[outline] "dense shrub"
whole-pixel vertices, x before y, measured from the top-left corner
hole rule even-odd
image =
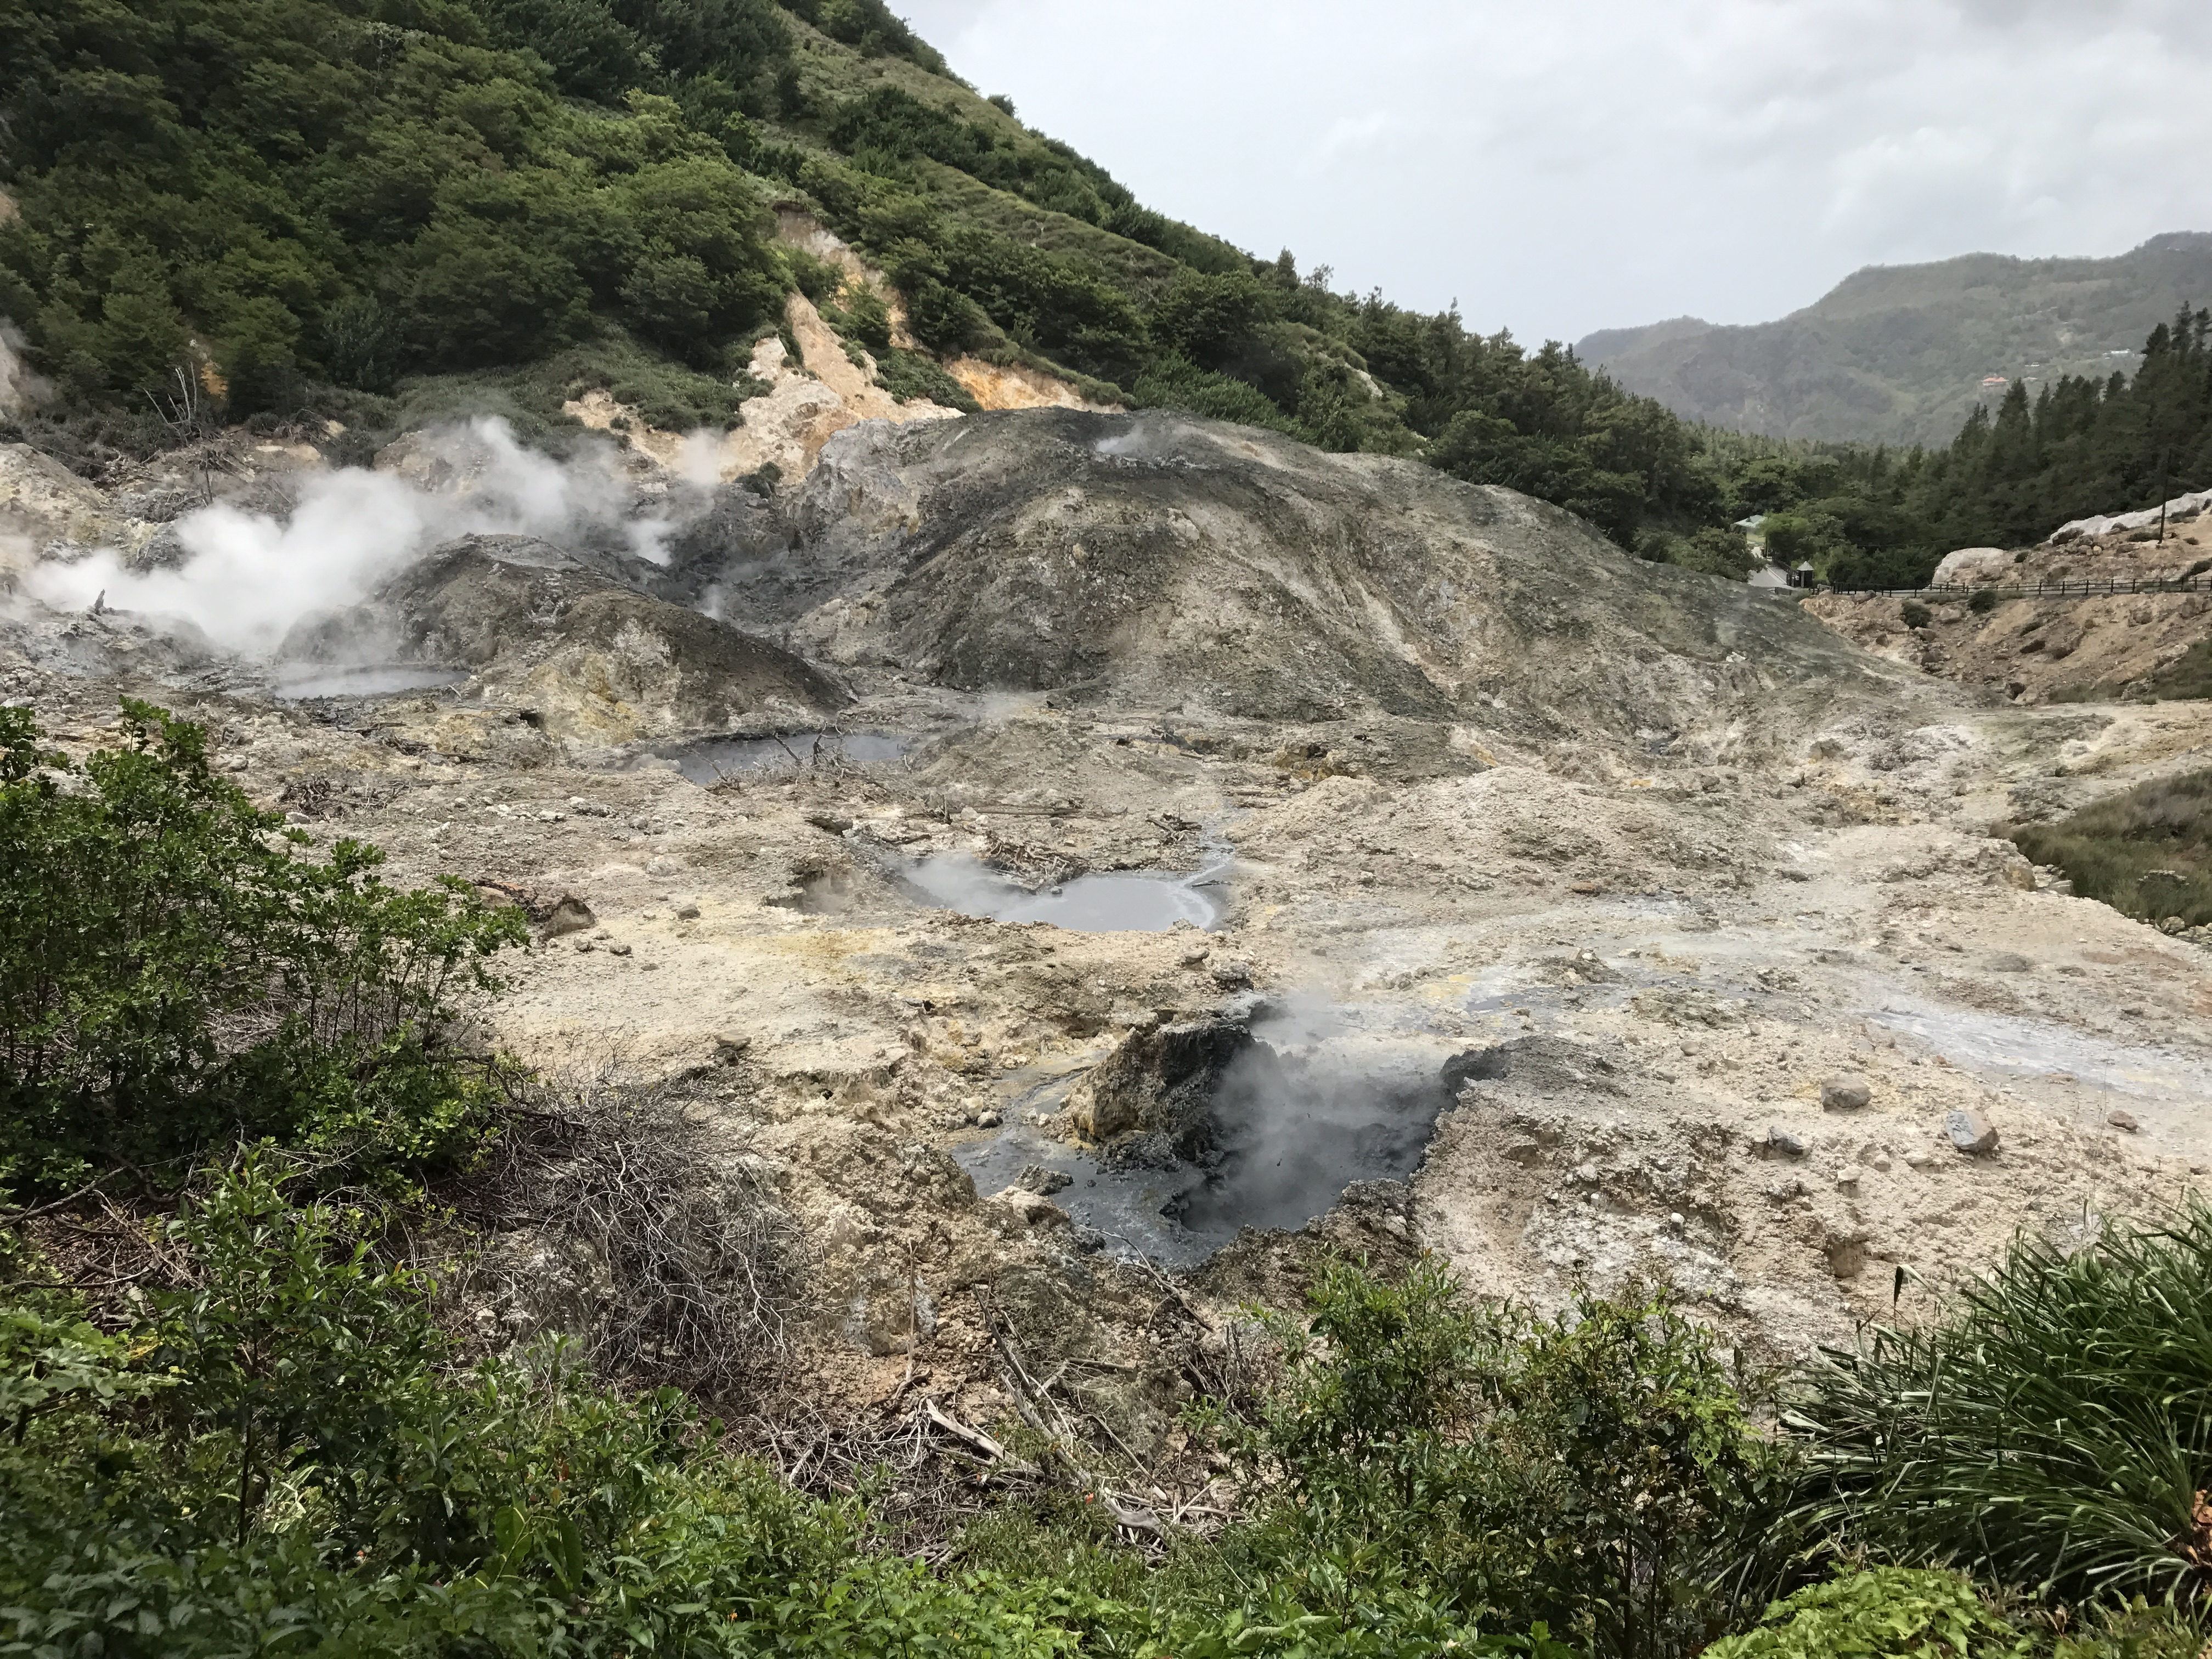
[[[1324,1558],[1349,1576],[1420,1589],[1476,1617],[1486,1607],[1510,1630],[1540,1623],[1622,1658],[1692,1654],[1724,1625],[1778,1466],[1770,1445],[1756,1434],[1711,1336],[1663,1295],[1619,1303],[1584,1297],[1550,1318],[1515,1308],[1471,1305],[1442,1266],[1425,1260],[1395,1286],[1339,1261],[1317,1276],[1306,1318],[1268,1321],[1283,1352],[1280,1382],[1244,1411],[1214,1406],[1200,1416],[1229,1452],[1284,1553]]]
[[[524,936],[519,912],[486,910],[462,884],[403,893],[381,883],[375,849],[342,839],[324,862],[301,855],[304,837],[210,770],[204,732],[142,702],[124,705],[125,746],[97,752],[79,768],[45,747],[28,710],[0,708],[0,1182],[48,1188],[119,1165],[161,1166],[210,1146],[266,1135],[372,1164],[432,1160],[467,1133],[477,1089],[451,1030],[466,996],[494,988],[490,958]]]
[[[168,1656],[268,1651],[538,1654],[627,1650],[690,1653],[906,1654],[916,1642],[968,1641],[968,1651],[1032,1656],[1073,1651],[1076,1621],[1094,1610],[1049,1587],[938,1580],[915,1563],[866,1553],[860,1512],[801,1499],[756,1465],[715,1451],[714,1430],[672,1392],[624,1400],[592,1386],[556,1347],[459,1368],[431,1318],[430,1286],[416,1274],[373,1267],[340,1211],[287,1202],[274,1169],[252,1162],[212,1181],[170,1230],[182,1282],[153,1297],[146,1322],[106,1335],[58,1306],[0,1310],[0,1403],[15,1423],[0,1453],[0,1638],[15,1650]]]

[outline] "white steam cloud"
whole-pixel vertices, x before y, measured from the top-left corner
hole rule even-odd
[[[187,623],[220,647],[250,655],[270,656],[295,624],[307,616],[356,602],[434,546],[468,533],[534,536],[560,544],[615,544],[653,562],[665,562],[665,541],[678,526],[669,516],[635,516],[633,495],[611,451],[594,447],[566,464],[523,447],[503,420],[480,418],[428,436],[420,450],[424,482],[352,467],[303,474],[293,510],[283,519],[217,501],[180,518],[172,526],[185,558],[167,568],[134,568],[112,549],[70,562],[47,562],[27,574],[23,586],[32,597],[56,609],[83,610],[104,599],[107,607]]]

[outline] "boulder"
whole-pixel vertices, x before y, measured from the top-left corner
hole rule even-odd
[[[1148,1024],[1133,1030],[1114,1053],[1091,1071],[1069,1093],[1067,1112],[1072,1125],[1087,1139],[1101,1142],[1138,1128],[1176,1130],[1201,1109],[1228,1062],[1252,1043],[1249,1028],[1230,1020],[1202,1019],[1190,1022]]]
[[[1944,556],[1929,580],[1929,586],[1992,586],[2012,572],[2014,555],[2006,550],[1990,547],[1977,547],[1956,550]]]
[[[1952,1110],[1946,1114],[1945,1130],[1951,1143],[1960,1152],[1976,1157],[1996,1152],[2000,1144],[1999,1133],[1980,1113],[1969,1110]]]
[[[1867,1107],[1871,1099],[1871,1085],[1864,1077],[1854,1074],[1837,1074],[1822,1080],[1820,1094],[1823,1109],[1832,1110],[1856,1110]]]
[[[597,926],[597,918],[587,904],[573,894],[563,894],[539,925],[540,939],[550,939],[590,929]]]

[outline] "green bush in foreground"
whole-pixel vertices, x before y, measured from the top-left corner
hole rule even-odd
[[[2147,1599],[2193,1604],[2212,1586],[2212,1510],[2204,1507],[2212,1441],[2212,1208],[2195,1198],[2160,1225],[2112,1226],[2094,1248],[2074,1253],[2024,1235],[1989,1282],[1969,1280],[1955,1317],[1926,1332],[1875,1329],[1857,1352],[1827,1353],[1784,1419],[1808,1460],[1798,1518],[1814,1533],[1856,1539],[1895,1560],[1947,1562],[1996,1583],[2024,1585],[2071,1603]]]
[[[1705,1650],[1708,1659],[1830,1659],[1830,1656],[1862,1655],[1885,1659],[1988,1659],[2027,1654],[2032,1644],[1990,1612],[1971,1581],[1953,1572],[1878,1566],[1863,1571],[1841,1573],[1832,1581],[1808,1587],[1769,1607],[1759,1625],[1751,1631],[1716,1642]]]
[[[1285,1556],[1326,1559],[1353,1578],[1416,1586],[1513,1630],[1543,1624],[1608,1656],[1690,1654],[1726,1624],[1783,1462],[1774,1444],[1756,1434],[1712,1335],[1663,1295],[1622,1302],[1582,1297],[1556,1316],[1471,1304],[1443,1266],[1426,1260],[1395,1286],[1342,1262],[1326,1268],[1310,1293],[1309,1318],[1270,1322],[1285,1352],[1280,1382],[1252,1409],[1201,1414],[1234,1457],[1265,1531]]]
[[[96,753],[80,769],[45,747],[28,710],[0,707],[0,1182],[50,1188],[118,1165],[160,1166],[212,1146],[270,1134],[338,1157],[423,1161],[466,1130],[474,1082],[449,1038],[464,999],[496,988],[489,959],[526,936],[519,912],[487,910],[460,884],[401,893],[379,881],[377,849],[342,839],[322,863],[299,855],[305,837],[210,771],[204,732],[141,702],[125,703],[125,746]]]
[[[260,1159],[211,1181],[172,1228],[185,1282],[152,1297],[147,1319],[115,1334],[98,1332],[58,1305],[0,1310],[0,1409],[12,1420],[0,1465],[0,1653],[173,1656],[248,1653],[902,1653],[934,1638],[981,1653],[1048,1656],[1073,1650],[1079,1604],[1045,1586],[1018,1589],[984,1577],[940,1582],[915,1563],[866,1552],[860,1512],[799,1498],[757,1465],[716,1452],[714,1429],[672,1391],[627,1400],[592,1387],[554,1349],[460,1368],[432,1319],[431,1285],[416,1274],[374,1267],[339,1210],[288,1203],[275,1167]]]
[[[143,1317],[117,1331],[96,1330],[60,1297],[0,1307],[0,1653],[108,1656],[296,1654],[999,1656],[1047,1659],[1083,1652],[1139,1659],[1227,1659],[1230,1655],[1437,1659],[1448,1652],[1574,1659],[1547,1634],[1482,1638],[1447,1597],[1273,1559],[1256,1581],[1201,1577],[1205,1595],[1106,1597],[1033,1557],[1020,1573],[939,1572],[887,1551],[859,1504],[823,1504],[793,1492],[758,1464],[720,1449],[718,1430],[672,1391],[627,1398],[592,1385],[553,1345],[516,1358],[462,1364],[433,1320],[434,1286],[420,1274],[374,1265],[344,1210],[287,1200],[282,1164],[264,1155],[206,1181],[167,1231],[179,1283],[149,1297]]]

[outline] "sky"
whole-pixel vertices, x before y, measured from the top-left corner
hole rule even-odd
[[[1810,303],[1854,269],[1973,252],[2115,255],[2162,231],[2212,228],[2212,3],[2199,0],[892,0],[979,91],[1012,97],[1025,124],[1074,145],[1155,208],[1266,257],[1288,246],[1304,271],[1327,264],[1339,292],[1371,289],[1422,311],[1457,301],[1469,325],[1534,341],[1688,314],[1725,324],[1766,320]]]

